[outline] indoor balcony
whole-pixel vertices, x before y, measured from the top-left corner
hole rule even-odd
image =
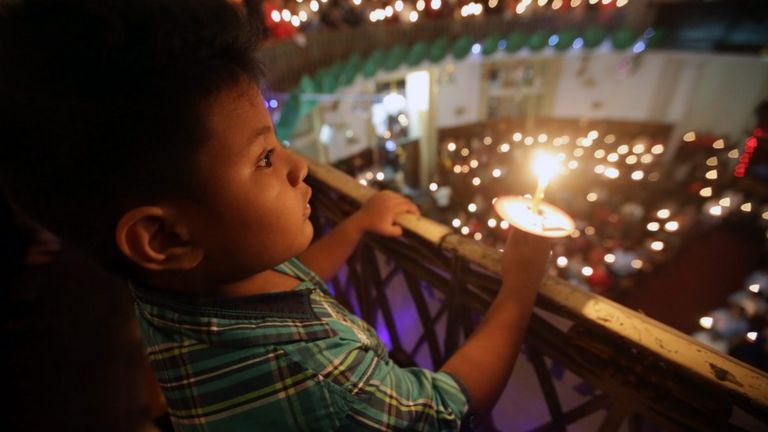
[[[608,299],[580,289],[559,278],[547,277],[542,285],[524,347],[508,387],[493,415],[498,430],[760,430],[768,426],[768,375],[707,346],[678,331]],[[405,215],[399,219],[406,232],[402,238],[367,237],[340,275],[331,281],[331,288],[339,299],[378,330],[388,344],[392,358],[400,364],[437,368],[451,355],[481,319],[499,286],[499,251],[455,233],[453,229],[424,217]],[[313,214],[319,233],[347,215],[374,192],[338,170],[309,160]]]
[[[392,87],[407,93],[407,74],[416,69],[430,69],[430,88],[441,87],[440,94],[459,94],[448,103],[429,101],[437,111],[452,103],[457,113],[471,102],[468,94],[498,98],[498,107],[506,107],[504,88],[495,93],[490,83],[464,89],[454,82],[472,86],[472,81],[453,67],[472,54],[476,63],[482,63],[473,79],[486,80],[520,58],[527,59],[545,80],[511,95],[523,97],[516,118],[509,119],[487,110],[453,128],[438,123],[426,113],[421,136],[396,143],[418,157],[404,163],[411,169],[409,185],[425,191],[438,162],[452,142],[481,140],[489,130],[496,129],[493,142],[514,130],[526,130],[584,126],[575,116],[552,116],[554,80],[546,81],[559,72],[561,56],[599,63],[595,52],[613,52],[626,57],[629,70],[637,63],[656,63],[658,72],[673,73],[674,79],[656,89],[662,97],[647,103],[648,110],[659,114],[650,121],[618,124],[591,118],[589,125],[620,128],[630,136],[643,133],[668,144],[672,154],[683,129],[670,121],[679,91],[697,79],[702,56],[716,49],[728,49],[730,42],[687,32],[678,6],[679,25],[656,17],[657,9],[674,2],[634,1],[621,19],[600,21],[596,15],[538,14],[508,17],[489,15],[468,19],[420,20],[413,24],[381,23],[339,31],[315,33],[266,44],[262,52],[270,71],[267,84],[282,113],[276,123],[277,133],[295,149],[323,163],[310,161],[314,218],[319,232],[347,215],[373,191],[361,184],[365,177],[352,178],[330,167],[329,163],[355,161],[355,153],[344,159],[328,153],[333,144],[322,142],[322,123],[342,123],[355,116],[355,110],[342,108],[349,100],[364,106]],[[555,277],[548,277],[541,289],[536,311],[529,327],[526,344],[504,396],[490,418],[481,419],[484,425],[494,424],[498,430],[763,430],[768,424],[768,377],[765,373],[713,349],[683,333],[620,304]],[[480,321],[499,284],[497,250],[426,217],[403,216],[406,235],[401,239],[367,238],[331,287],[342,302],[374,326],[389,346],[393,358],[400,364],[438,368]],[[338,127],[354,129],[354,140],[346,140],[350,148],[363,148],[371,121],[367,125]],[[659,46],[679,51],[645,57],[645,49]],[[666,40],[646,29],[661,21],[666,25]],[[705,104],[693,102],[702,108],[688,117],[705,119]],[[759,74],[729,58],[743,74]],[[746,116],[753,107],[747,104],[739,115]],[[576,49],[580,38],[584,51]],[[423,118],[409,115],[415,123]]]
[[[768,375],[719,352],[656,320],[556,277],[545,278],[523,350],[507,388],[491,418],[478,419],[479,426],[493,425],[500,431],[547,430],[593,431],[598,430],[768,430]],[[51,261],[46,255],[58,248],[51,246],[30,254],[35,259],[16,277],[22,290],[4,290],[5,367],[23,378],[11,382],[10,430],[48,430],[53,429],[134,431],[166,410],[143,354],[128,293],[122,281],[115,280],[67,251],[67,247]],[[353,62],[363,75],[374,80],[380,69],[391,82],[390,66],[420,60],[448,82],[451,62],[442,60],[480,48],[476,56],[520,53],[512,48],[538,53],[548,50],[581,58],[620,46],[629,60],[650,63],[647,53],[632,55],[636,42],[657,43],[647,28],[662,23],[667,30],[664,48],[706,50],[737,48],[736,40],[749,40],[750,24],[736,19],[711,20],[726,14],[708,14],[714,33],[674,25],[698,18],[689,1],[630,0],[619,19],[599,20],[598,14],[525,14],[508,19],[496,14],[461,20],[421,20],[412,24],[384,23],[335,32],[328,31],[265,44],[261,54],[268,67],[267,87],[282,105],[308,81],[316,102],[325,98],[333,103],[339,82],[327,78]],[[367,237],[340,275],[329,284],[342,303],[376,327],[398,364],[438,368],[477,325],[499,286],[498,251],[429,218],[405,215],[400,221],[407,232],[399,240]],[[374,191],[333,168],[316,137],[321,122],[310,106],[308,115],[287,129],[305,134],[307,146],[292,140],[292,146],[327,163],[310,162],[314,220],[318,234],[352,211]],[[431,135],[414,140],[424,156],[416,165],[414,184],[425,190],[430,180],[421,169],[445,148],[439,125],[432,124]],[[668,66],[678,81],[664,87],[670,101],[699,68],[676,54]],[[542,124],[548,99],[532,89],[516,125]],[[726,93],[742,94],[746,83],[768,76],[743,67],[739,59],[731,59],[739,75]],[[749,115],[755,106],[745,102],[726,106],[731,116],[703,115],[701,123],[725,122]],[[462,130],[450,131],[480,139],[490,120],[506,120],[487,116],[462,123]],[[662,122],[659,135],[678,138],[686,131]],[[666,5],[673,9],[667,20],[656,19],[657,11]],[[702,108],[715,89],[691,100]],[[717,11],[726,1],[696,5]],[[580,38],[585,51],[574,53],[569,47]],[[545,62],[558,55],[546,55],[537,72],[549,73]],[[602,7],[589,0],[575,1],[582,7]],[[759,1],[732,2],[756,8]],[[740,15],[761,16],[744,7]],[[720,75],[700,75],[715,83]],[[387,56],[370,60],[379,51]]]

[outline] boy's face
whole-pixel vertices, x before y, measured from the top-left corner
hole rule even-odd
[[[307,173],[307,166],[304,161],[281,146],[274,135],[272,122],[261,95],[255,85],[245,81],[220,93],[210,102],[207,116],[211,139],[201,150],[198,157],[201,179],[202,197],[190,210],[190,239],[204,249],[203,269],[207,276],[219,283],[233,282],[269,268],[305,250],[311,241],[314,229],[308,219],[311,190],[303,181]]]

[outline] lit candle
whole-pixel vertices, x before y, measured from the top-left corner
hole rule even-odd
[[[526,232],[542,237],[555,238],[565,237],[574,232],[575,224],[572,218],[562,210],[543,200],[545,190],[552,177],[560,171],[559,158],[543,153],[535,155],[533,169],[538,178],[538,185],[533,198],[518,196],[506,196],[495,198],[493,202],[494,208],[499,215],[504,219],[501,223],[502,229],[506,223]]]
[[[531,209],[533,213],[538,213],[540,204],[543,199],[546,187],[547,187],[549,182],[559,170],[558,160],[553,155],[541,152],[536,154],[533,164],[533,171],[538,177],[538,182],[536,191],[533,196]]]

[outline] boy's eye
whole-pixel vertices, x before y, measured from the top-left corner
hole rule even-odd
[[[256,166],[260,168],[267,168],[272,166],[272,156],[274,152],[274,149],[271,149],[266,152],[262,158],[257,161]]]

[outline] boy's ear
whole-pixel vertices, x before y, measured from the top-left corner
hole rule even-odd
[[[202,261],[204,254],[203,249],[190,243],[187,229],[165,209],[159,206],[143,206],[132,209],[124,214],[118,222],[115,232],[117,246],[126,257],[144,269],[159,271],[164,270],[189,270],[196,266]]]

